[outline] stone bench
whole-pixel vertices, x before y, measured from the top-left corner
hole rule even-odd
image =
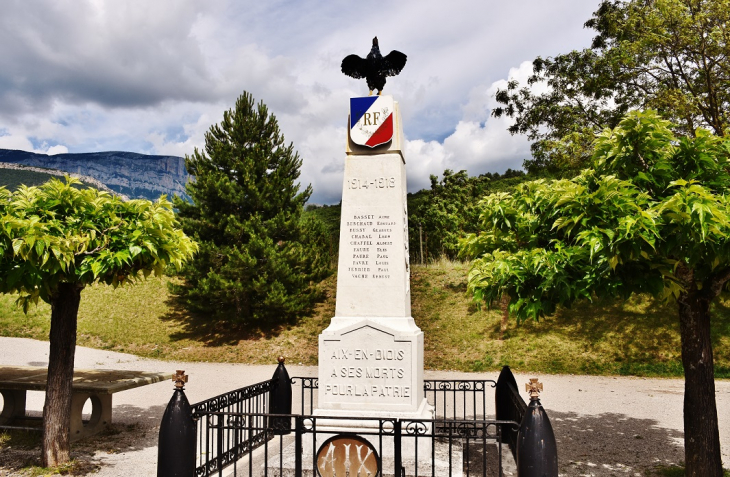
[[[73,378],[70,435],[72,441],[97,433],[105,428],[112,420],[112,397],[114,393],[170,379],[170,373],[96,369],[75,369]],[[26,391],[46,391],[47,368],[26,366],[0,366],[0,393],[3,398],[3,407],[0,413],[0,428],[26,428],[19,426],[12,426],[13,422],[28,419],[26,415]],[[87,399],[91,402],[92,410],[90,419],[85,423],[82,419],[82,411]]]

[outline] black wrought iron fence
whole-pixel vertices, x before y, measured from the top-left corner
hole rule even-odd
[[[435,416],[444,419],[462,419],[483,420],[487,418],[487,390],[495,388],[496,384],[495,380],[424,380],[424,387],[425,395],[429,403],[434,406]],[[493,398],[490,392],[489,399]]]
[[[271,380],[238,389],[190,406],[184,395],[182,377],[168,406],[160,431],[158,476],[223,475],[223,470],[231,466],[233,475],[293,476],[316,475],[321,463],[363,463],[366,449],[378,456],[377,475],[431,475],[502,476],[503,443],[508,443],[521,476],[557,477],[557,450],[549,420],[537,397],[541,385],[534,379],[529,407],[519,396],[515,379],[508,367],[503,368],[498,380],[427,380],[424,385],[425,395],[436,411],[434,419],[425,420],[373,417],[328,417],[311,415],[317,407],[318,379],[313,377],[288,377],[282,358]],[[494,389],[496,419],[487,419],[487,389]],[[339,458],[326,456],[338,446]],[[189,458],[195,448],[195,459]]]
[[[516,381],[509,368],[505,366],[502,370],[495,386],[495,397],[496,419],[509,421],[522,422],[527,410],[528,406],[518,393]],[[516,457],[518,429],[507,429],[504,436],[505,440],[509,445],[510,450]]]
[[[249,453],[233,464],[229,475],[242,476],[316,476],[320,475],[383,476],[490,476],[502,476],[502,452],[501,437],[504,428],[516,428],[518,423],[509,421],[451,420],[435,419],[431,420],[389,419],[374,417],[328,417],[305,415],[288,415],[291,427],[291,435],[280,435],[264,443],[259,453]],[[216,413],[214,427],[220,435],[247,431],[253,426],[254,432],[265,433],[267,428],[257,428],[256,424],[272,419],[274,415],[262,414]],[[340,434],[341,428],[356,429],[357,433]],[[218,473],[223,476],[222,458]],[[494,452],[485,451],[489,445]],[[281,419],[283,415],[276,415],[276,419]]]
[[[297,401],[300,407],[295,407],[294,412],[306,415],[311,414],[316,409],[317,401],[318,379],[317,377],[304,377],[296,376],[291,378],[292,390],[294,395],[300,397]]]
[[[424,393],[430,405],[434,407],[435,417],[445,419],[471,419],[475,420],[487,418],[488,401],[493,399],[492,391],[498,383],[493,380],[424,380]],[[318,377],[308,377],[296,376],[291,378],[293,394],[299,398],[294,411],[309,415],[317,406]]]
[[[263,416],[269,409],[269,395],[274,387],[274,379],[243,387],[192,405],[192,417],[196,424],[196,462],[195,475],[201,477],[209,476],[236,461],[239,457],[252,451],[272,437]],[[222,429],[216,420],[220,413],[252,416],[244,420],[247,425]]]

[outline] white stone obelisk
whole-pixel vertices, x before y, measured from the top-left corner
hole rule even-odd
[[[431,419],[432,411],[423,394],[423,334],[411,316],[405,159],[403,153],[403,135],[398,103],[392,101],[393,136],[390,142],[374,148],[356,145],[348,132],[342,202],[336,307],[331,323],[319,336],[319,389],[317,414],[327,416],[375,416]],[[374,123],[378,120],[378,113],[367,119]]]

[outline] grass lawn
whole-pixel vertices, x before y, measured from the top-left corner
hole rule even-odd
[[[430,369],[473,371],[497,370],[506,363],[519,372],[532,372],[611,375],[682,376],[677,312],[674,306],[665,306],[647,297],[635,297],[625,303],[616,301],[582,304],[537,322],[525,322],[518,325],[511,319],[500,341],[501,310],[480,309],[467,297],[465,277],[469,266],[460,263],[440,262],[429,266],[412,266],[413,316],[425,335],[425,366]],[[285,325],[266,332],[206,321],[204,317],[188,315],[167,293],[166,276],[115,290],[106,286],[94,286],[82,291],[77,344],[162,359],[193,361],[239,362],[257,364],[274,364],[278,355],[285,355],[290,364],[317,364],[317,336],[334,314],[336,279],[332,276],[322,284],[326,298],[311,315],[302,319],[295,325]],[[14,306],[15,296],[1,295],[0,300],[0,335],[48,339],[50,307],[44,303],[31,309],[27,316]],[[713,311],[713,336],[717,377],[730,378],[730,303],[730,299],[715,305]]]
[[[334,294],[335,282],[332,277],[322,284],[327,295],[325,302],[318,305],[312,316],[303,318],[296,326],[283,326],[269,332],[253,331],[223,323],[208,322],[204,317],[188,314],[178,306],[167,290],[168,277],[150,278],[135,285],[115,288],[99,284],[82,290],[78,322],[77,345],[129,353],[147,357],[173,360],[272,364],[280,354],[286,355],[288,363],[316,364],[318,335],[334,313]],[[47,340],[50,328],[50,306],[42,302],[36,307],[31,307],[27,316],[14,305],[16,295],[0,295],[0,335]]]
[[[423,267],[412,267],[413,315],[425,335],[425,361],[428,368],[472,371],[495,370],[506,364],[518,371],[572,374],[661,376],[683,376],[677,311],[674,305],[663,305],[646,296],[636,296],[627,302],[618,301],[586,302],[569,309],[561,309],[553,316],[544,318],[537,322],[530,320],[517,325],[512,317],[500,341],[501,310],[497,307],[489,311],[477,307],[466,294],[467,264],[443,262]],[[714,351],[717,377],[730,377],[730,300],[713,307]]]

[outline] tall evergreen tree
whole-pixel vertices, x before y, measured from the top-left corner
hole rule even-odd
[[[302,191],[296,181],[300,174],[301,159],[292,144],[286,145],[276,119],[261,101],[256,106],[251,95],[245,92],[237,99],[234,109],[224,112],[222,123],[212,126],[205,136],[205,151],[196,150],[186,158],[186,168],[193,178],[187,185],[187,191],[194,203],[187,203],[177,198],[175,202],[183,228],[201,244],[199,254],[183,271],[184,283],[173,289],[194,310],[212,313],[216,318],[245,323],[263,323],[293,318],[304,311],[312,304],[315,294],[311,281],[321,277],[325,273],[328,259],[306,234],[320,229],[300,222],[303,206],[312,193],[311,185]]]

